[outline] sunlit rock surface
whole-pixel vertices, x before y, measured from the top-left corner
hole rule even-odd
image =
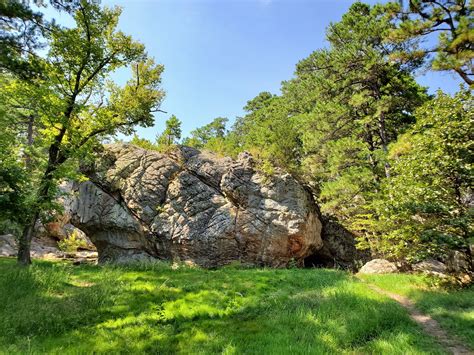
[[[252,157],[244,153],[235,160],[181,146],[167,155],[124,144],[107,145],[95,164],[84,169],[90,180],[79,185],[77,196],[71,207],[72,223],[85,232],[96,246],[99,253],[99,261],[125,262],[136,259],[156,258],[191,263],[206,267],[221,266],[235,261],[251,265],[285,266],[291,263],[302,264],[304,258],[323,247],[321,235],[322,227],[315,204],[309,192],[290,175],[282,172],[268,178],[254,169]]]

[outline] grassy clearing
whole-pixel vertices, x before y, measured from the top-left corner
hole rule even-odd
[[[387,275],[368,275],[362,276],[364,279],[386,290],[403,295],[414,301],[418,309],[423,312],[430,315],[439,322],[442,327],[451,334],[456,336],[474,351],[474,287],[456,291],[452,290],[450,291],[436,287],[433,283],[433,279],[429,277],[421,275],[389,274]]]
[[[48,262],[37,262],[28,269],[18,268],[12,259],[0,259],[0,350],[5,353],[35,353],[146,352],[200,354],[218,353],[231,354],[288,354],[355,353],[424,354],[443,353],[434,340],[422,332],[409,318],[405,310],[392,301],[375,293],[345,272],[320,269],[294,269],[286,270],[225,268],[217,270],[205,270],[185,268],[174,270],[163,264],[122,268],[115,267],[79,266]]]

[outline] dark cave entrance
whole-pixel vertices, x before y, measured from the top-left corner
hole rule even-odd
[[[306,268],[332,268],[337,267],[337,263],[334,258],[319,251],[317,252],[312,254],[303,259],[303,267]]]

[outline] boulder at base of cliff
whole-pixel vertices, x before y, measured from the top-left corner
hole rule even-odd
[[[365,264],[359,271],[360,274],[377,274],[396,273],[398,270],[395,264],[387,260],[383,259],[373,259]]]
[[[236,262],[249,265],[265,265],[282,268],[290,263],[302,264],[305,257],[322,248],[321,225],[316,206],[310,193],[288,173],[278,172],[269,177],[257,171],[249,154],[242,154],[235,160],[181,146],[167,155],[125,144],[107,145],[94,164],[84,169],[90,180],[78,186],[78,196],[71,210],[72,223],[85,232],[98,249],[100,262],[155,258],[190,263],[206,267],[214,267]]]
[[[7,235],[0,235],[0,256],[9,257],[13,257],[17,255],[17,244],[16,240],[14,236],[10,234],[5,234]]]
[[[431,275],[442,277],[446,277],[447,269],[446,265],[443,263],[437,260],[432,259],[428,259],[412,265],[412,267],[413,271],[420,272]]]

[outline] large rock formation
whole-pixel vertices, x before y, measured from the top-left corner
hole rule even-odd
[[[167,155],[124,144],[107,145],[96,162],[84,170],[91,180],[79,185],[77,197],[71,207],[72,223],[85,232],[96,246],[99,253],[99,261],[128,261],[132,259],[155,258],[188,262],[207,267],[221,266],[236,261],[252,265],[284,266],[291,262],[302,264],[304,258],[322,248],[321,225],[316,206],[309,192],[289,174],[279,173],[271,177],[267,177],[255,170],[251,156],[243,152],[236,161],[186,147],[178,148]]]

